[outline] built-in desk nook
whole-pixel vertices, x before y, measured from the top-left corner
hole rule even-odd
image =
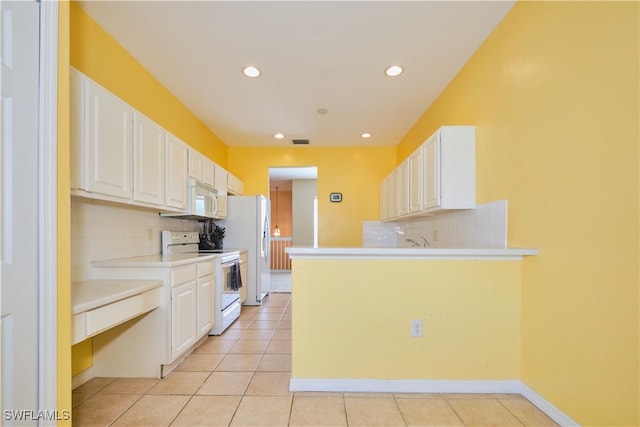
[[[72,338],[74,344],[96,335],[136,317],[155,309],[160,306],[160,288],[163,282],[159,280],[88,280],[72,284]]]

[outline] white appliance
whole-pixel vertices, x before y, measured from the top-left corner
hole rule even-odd
[[[261,305],[264,298],[269,294],[271,281],[270,270],[270,202],[263,194],[256,196],[228,196],[228,219],[217,222],[225,228],[224,246],[232,248],[247,248],[247,277],[243,278],[247,292],[247,296],[244,305]]]
[[[183,213],[160,213],[161,216],[170,217],[192,219],[199,219],[216,218],[218,207],[217,194],[217,190],[210,186],[190,178],[187,180],[187,210]]]
[[[212,254],[220,254],[214,259],[215,271],[214,302],[214,326],[208,335],[219,335],[239,317],[241,310],[239,287],[243,286],[244,279],[240,273],[240,255],[238,250],[199,250],[199,233],[195,231],[173,231],[163,230],[161,235],[162,241],[162,254],[169,254]]]

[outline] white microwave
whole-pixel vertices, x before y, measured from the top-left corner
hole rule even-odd
[[[189,178],[187,182],[187,210],[183,213],[161,213],[160,216],[180,218],[199,219],[216,218],[218,208],[217,197],[217,190],[210,186]]]

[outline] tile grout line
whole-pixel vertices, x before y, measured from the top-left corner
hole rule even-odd
[[[464,420],[461,416],[450,403],[449,399],[443,396],[444,399],[447,404],[451,409],[453,412],[463,425],[467,426],[466,422]]]
[[[499,404],[507,410],[522,426],[526,426],[527,424],[522,420],[505,405],[504,404],[500,399],[496,398],[495,400],[497,400]]]
[[[396,397],[395,394],[392,394],[392,398],[395,405],[404,423],[405,427],[409,425],[409,424],[406,418],[405,419],[405,415],[401,409],[399,405]]]

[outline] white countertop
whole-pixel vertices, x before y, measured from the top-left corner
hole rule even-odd
[[[206,261],[214,258],[233,253],[239,253],[245,251],[245,249],[225,249],[220,253],[200,253],[178,254],[159,254],[97,261],[92,262],[90,266],[97,267],[173,267],[200,261]]]
[[[374,259],[438,259],[513,260],[520,260],[524,256],[538,255],[538,250],[529,248],[488,248],[484,249],[472,248],[400,248],[344,247],[290,247],[285,249],[291,259]]]
[[[158,287],[162,287],[163,282],[160,280],[90,280],[72,283],[71,291],[72,313],[73,315],[87,311],[135,295],[145,292]]]

